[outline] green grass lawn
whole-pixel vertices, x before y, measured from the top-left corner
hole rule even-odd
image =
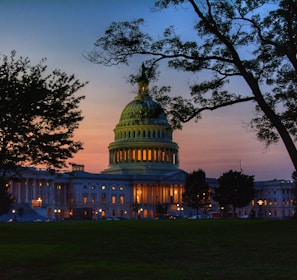
[[[195,279],[210,280],[221,279],[252,280],[297,279],[297,222],[292,220],[281,221],[263,220],[211,220],[204,220],[114,221],[80,222],[34,223],[0,224],[0,279],[49,279],[54,280],[65,279],[130,279]]]

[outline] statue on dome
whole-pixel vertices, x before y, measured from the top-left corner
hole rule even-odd
[[[136,77],[136,82],[138,83],[139,89],[139,93],[144,93],[148,91],[148,87],[149,81],[147,73],[150,69],[145,67],[144,63],[143,62],[141,68],[141,72],[140,76]]]

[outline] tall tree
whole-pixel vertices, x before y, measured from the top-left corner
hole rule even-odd
[[[255,196],[254,181],[254,177],[243,174],[240,172],[230,170],[229,172],[225,173],[218,179],[219,187],[215,189],[214,200],[219,202],[220,206],[225,208],[232,205],[233,211],[234,218],[235,216],[236,208],[241,208],[248,205]]]
[[[1,188],[5,188],[5,181],[7,177],[14,176],[17,169],[22,166],[33,165],[42,165],[53,168],[60,168],[65,166],[65,161],[77,152],[82,149],[82,142],[74,140],[73,136],[74,130],[78,128],[79,123],[83,118],[81,111],[78,106],[85,97],[81,95],[76,96],[76,92],[83,87],[86,83],[82,83],[75,79],[74,75],[69,76],[59,70],[55,70],[49,75],[43,59],[39,64],[32,66],[28,58],[16,57],[16,52],[12,51],[10,56],[1,55],[0,60],[0,178]]]
[[[196,215],[198,219],[198,217],[199,209],[203,209],[205,213],[209,210],[210,202],[210,189],[207,183],[205,182],[206,176],[205,172],[201,169],[198,170],[191,173],[186,177],[184,193],[182,194],[183,202],[186,205],[194,209],[196,209]]]
[[[0,215],[8,213],[10,209],[12,204],[13,204],[14,200],[11,195],[8,191],[8,187],[7,186],[4,178],[2,177],[0,177]]]
[[[87,58],[92,62],[110,66],[122,63],[128,64],[131,58],[137,55],[142,55],[147,58],[146,63],[147,67],[151,67],[153,73],[156,66],[164,61],[170,68],[187,72],[196,73],[203,71],[211,71],[212,75],[210,79],[190,85],[191,98],[185,98],[181,96],[173,97],[169,96],[167,87],[157,94],[158,101],[163,104],[170,116],[170,120],[175,127],[181,128],[183,122],[201,119],[201,112],[245,102],[255,102],[257,115],[251,122],[251,127],[256,130],[259,140],[264,141],[268,145],[281,139],[285,145],[294,166],[297,171],[297,150],[294,142],[297,140],[297,129],[296,125],[297,113],[297,35],[297,0],[291,0],[276,1],[270,0],[232,0],[160,0],[155,2],[155,7],[162,10],[171,6],[192,9],[196,17],[193,35],[197,39],[192,41],[184,41],[176,33],[172,26],[164,30],[163,37],[158,36],[156,40],[148,34],[141,31],[141,26],[145,20],[140,19],[129,22],[113,22],[101,37],[96,41],[94,50],[88,53]],[[249,93],[244,96],[238,93],[229,92],[226,85],[235,78],[240,79],[249,87]]]
[[[295,212],[293,218],[296,219],[297,219],[297,173],[296,171],[292,174],[292,178],[294,181],[294,186],[292,190],[293,196],[293,204],[295,207]]]

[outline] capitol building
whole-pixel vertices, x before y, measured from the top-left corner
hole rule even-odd
[[[172,129],[167,120],[166,115],[161,106],[152,99],[148,92],[148,81],[144,78],[138,82],[139,89],[137,96],[123,109],[119,121],[114,130],[114,140],[109,146],[109,166],[99,174],[86,173],[83,165],[73,163],[71,172],[58,173],[34,168],[23,168],[21,180],[9,182],[9,190],[16,199],[16,203],[28,205],[49,219],[85,219],[110,217],[137,218],[153,218],[157,216],[156,205],[169,205],[169,210],[174,211],[178,204],[182,204],[182,194],[187,173],[179,168],[178,144],[172,141]]]
[[[192,212],[182,205],[182,194],[187,173],[179,168],[179,148],[172,138],[173,131],[161,106],[150,97],[148,89],[148,80],[143,76],[138,83],[139,88],[136,97],[124,107],[119,120],[114,129],[114,141],[109,144],[109,166],[99,174],[89,173],[84,170],[84,165],[78,164],[72,164],[72,170],[68,172],[57,172],[33,168],[21,168],[21,179],[8,182],[9,191],[16,200],[15,209],[22,207],[36,212],[39,216],[52,220],[76,219],[74,220],[89,219],[122,218],[133,219],[151,219],[156,217],[158,205],[165,206],[171,215],[187,216]],[[278,218],[289,217],[294,214],[293,197],[292,189],[294,185],[293,181],[275,180],[255,183],[256,196],[249,206],[237,210],[237,216],[247,216],[253,209],[257,216]],[[211,201],[210,213],[219,213],[219,208],[216,202]],[[217,179],[206,179],[211,189],[217,187]]]

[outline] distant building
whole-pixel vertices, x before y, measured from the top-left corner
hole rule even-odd
[[[139,90],[137,95],[123,110],[119,121],[114,130],[114,140],[109,146],[109,166],[99,174],[85,172],[84,165],[72,164],[71,172],[55,172],[51,170],[43,170],[35,168],[20,168],[21,177],[17,180],[8,181],[9,190],[16,199],[16,203],[34,209],[42,216],[51,219],[98,219],[114,217],[133,219],[144,218],[148,219],[157,217],[157,205],[167,205],[170,215],[189,216],[195,211],[182,206],[182,194],[187,173],[179,168],[179,162],[178,145],[172,141],[172,129],[167,120],[164,110],[150,96],[148,92],[148,82],[144,76],[139,81]],[[294,185],[292,181],[274,180],[275,181],[255,182],[256,196],[249,206],[237,210],[237,216],[248,216],[253,209],[257,217],[271,217],[276,218],[291,217],[294,213],[292,189]],[[208,216],[220,216],[220,209],[216,202],[211,201]],[[213,188],[217,187],[217,179],[207,179],[208,184]]]

